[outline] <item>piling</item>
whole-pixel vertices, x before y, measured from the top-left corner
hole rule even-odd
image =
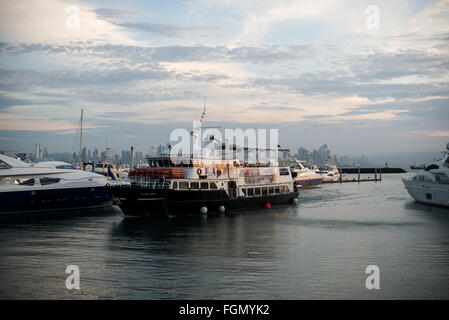
[[[360,164],[358,167],[358,181],[360,184]]]
[[[375,168],[375,181],[377,181],[377,168]]]

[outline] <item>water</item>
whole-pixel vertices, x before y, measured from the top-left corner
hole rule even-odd
[[[267,209],[222,216],[196,217],[165,219],[123,219],[119,209],[115,208],[102,213],[59,215],[0,220],[0,298],[45,299],[319,299],[449,299],[449,210],[417,204],[407,194],[398,175],[384,175],[381,183],[356,183],[325,185],[317,189],[302,191],[299,206]],[[72,263],[80,268],[80,290],[67,290],[65,268]],[[380,290],[367,290],[365,268],[369,265],[377,265],[380,270]]]

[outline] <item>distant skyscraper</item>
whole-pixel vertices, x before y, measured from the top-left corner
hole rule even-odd
[[[93,152],[93,160],[94,162],[98,162],[99,161],[99,157],[98,150],[96,147]]]
[[[308,150],[301,147],[298,150],[298,160],[301,160],[306,161],[308,159],[309,155],[310,152]]]

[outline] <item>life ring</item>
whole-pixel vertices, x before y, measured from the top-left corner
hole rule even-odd
[[[202,173],[202,172],[201,168],[199,168],[197,169],[197,173],[200,177]]]
[[[221,175],[221,170],[218,169],[216,172],[217,177],[220,177]]]

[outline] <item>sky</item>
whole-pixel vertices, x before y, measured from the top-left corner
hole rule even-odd
[[[146,152],[150,146],[168,142],[171,129],[192,127],[192,120],[199,120],[205,96],[207,108],[206,124],[226,128],[278,128],[280,145],[296,150],[300,146],[312,149],[326,143],[336,154],[369,155],[396,152],[433,152],[443,150],[449,138],[449,0],[433,1],[334,0],[270,1],[203,0],[181,1],[120,1],[2,0],[0,4],[0,150],[15,152],[33,151],[36,143],[46,146],[50,152],[73,152],[81,107],[84,111],[84,143],[88,148],[110,146],[119,151],[133,146]]]

